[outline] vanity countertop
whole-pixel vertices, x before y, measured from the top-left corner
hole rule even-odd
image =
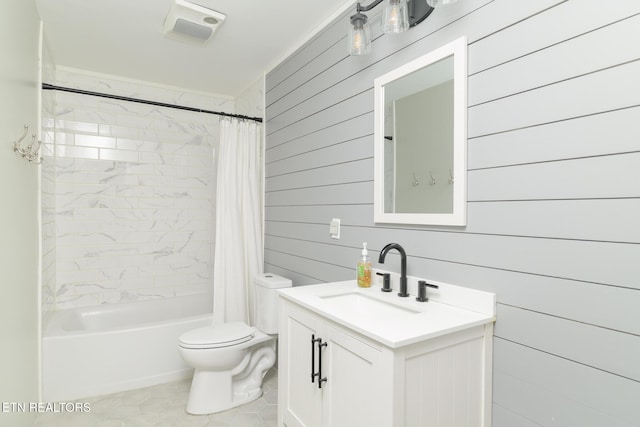
[[[390,292],[381,292],[381,287],[360,288],[354,280],[288,288],[279,290],[281,296],[349,328],[390,348],[397,348],[495,321],[495,294],[438,282],[439,289],[431,294],[428,302],[417,302],[414,295],[404,298],[398,296],[396,291]]]

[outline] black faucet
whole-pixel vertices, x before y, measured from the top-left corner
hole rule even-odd
[[[397,249],[400,254],[401,258],[401,267],[400,290],[397,296],[404,297],[408,297],[407,288],[406,263],[406,253],[402,246],[396,243],[390,243],[383,248],[380,253],[378,262],[382,264],[384,263],[384,260],[388,251],[392,249]]]

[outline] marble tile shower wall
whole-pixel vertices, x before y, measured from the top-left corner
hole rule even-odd
[[[49,316],[55,308],[55,289],[56,285],[55,268],[56,255],[55,222],[55,163],[53,155],[53,134],[49,132],[44,132],[40,135],[43,142],[41,149],[42,162],[41,171],[41,208],[42,214],[41,218],[42,252],[42,290],[41,294],[42,324],[46,324]],[[43,93],[42,100],[42,117],[48,117],[52,115],[54,110],[54,93]]]
[[[218,118],[211,115],[56,91],[54,115],[45,120],[46,133],[53,142],[53,156],[47,159],[46,168],[52,168],[55,178],[51,188],[55,199],[55,309],[210,292],[215,207],[213,158],[218,137]],[[57,75],[57,85],[204,108],[229,111],[233,105],[227,98],[195,97],[178,91],[109,79],[64,72]]]

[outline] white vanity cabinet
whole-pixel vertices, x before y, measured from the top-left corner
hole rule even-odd
[[[393,329],[398,325],[395,319],[377,318],[373,312],[370,319],[371,330],[355,321],[356,307],[343,317],[328,304],[323,305],[322,292],[367,292],[378,299],[379,292],[357,290],[356,284],[351,281],[289,289],[281,293],[280,311],[278,367],[279,383],[278,425],[290,427],[328,426],[333,427],[361,427],[490,426],[491,384],[491,357],[493,316],[459,313],[465,325],[444,322],[450,329],[445,333],[424,334],[412,339],[393,340]],[[434,313],[425,317],[420,311],[404,316],[415,322],[429,322],[429,317],[450,312],[431,302]],[[405,304],[425,310],[430,307],[413,301]],[[384,336],[387,325],[390,334]]]
[[[391,395],[388,373],[384,372],[386,355],[378,346],[331,324],[321,317],[290,302],[285,302],[282,307],[282,327],[279,337],[279,391],[280,425],[291,427],[333,426],[368,427],[379,425],[391,425],[390,421],[384,422],[383,402],[388,401]]]

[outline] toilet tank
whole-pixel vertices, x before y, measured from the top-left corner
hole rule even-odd
[[[278,293],[277,289],[292,287],[292,280],[270,273],[262,273],[257,276],[255,280],[255,303],[256,311],[255,326],[263,332],[267,334],[276,334],[278,331]]]

